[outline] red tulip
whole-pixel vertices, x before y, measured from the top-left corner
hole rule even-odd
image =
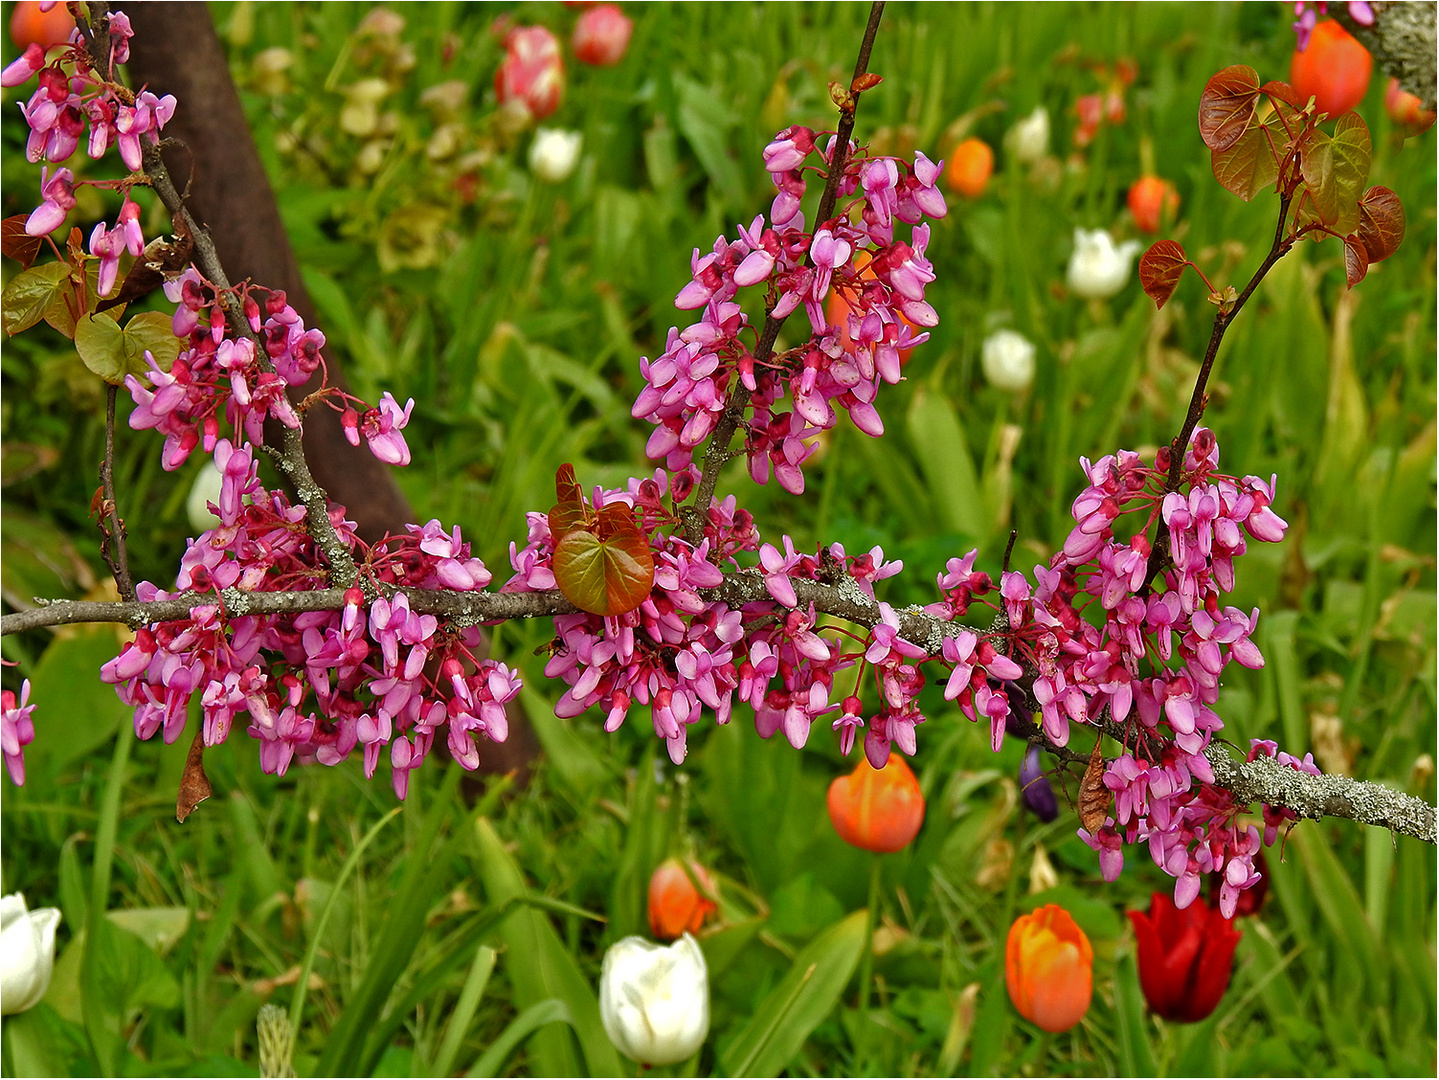
[[[576,24],[572,38],[572,45],[577,59],[584,63],[597,66],[610,66],[618,63],[626,51],[633,29],[633,22],[614,4],[599,4],[582,14]]]
[[[564,88],[564,73],[558,40],[544,27],[532,26],[511,30],[505,38],[506,54],[496,73],[495,88],[501,105],[515,99],[524,104],[534,118],[541,119],[553,113],[560,103]]]
[[[714,884],[706,870],[697,863],[689,861],[689,870],[694,876],[694,881],[680,860],[672,856],[657,867],[650,881],[648,893],[648,917],[653,936],[664,941],[675,940],[685,933],[698,933],[706,920],[716,909],[716,904],[696,887],[696,880],[710,896],[716,894]]]
[[[1154,176],[1147,176],[1139,179],[1131,187],[1128,194],[1128,205],[1139,230],[1149,233],[1157,232],[1165,215],[1172,220],[1178,209],[1180,198],[1172,183]]]
[[[835,779],[829,789],[827,803],[832,823],[842,839],[854,846],[877,853],[899,851],[915,839],[923,822],[925,803],[917,780],[904,758],[897,753],[892,753],[884,769],[875,770],[863,756],[853,773]]]
[[[1354,108],[1366,95],[1371,72],[1372,59],[1368,51],[1337,22],[1327,19],[1315,26],[1305,52],[1294,51],[1291,63],[1290,81],[1302,101],[1314,96],[1319,111],[1333,118]]]
[[[1093,952],[1091,944],[1066,910],[1050,903],[1016,919],[1009,932],[1006,948],[1006,984],[1012,1002],[1019,1013],[1045,1031],[1056,1033],[1068,1030],[1082,1019],[1091,1002]]]
[[[1136,933],[1140,982],[1145,997],[1154,1013],[1172,1021],[1195,1022],[1210,1016],[1227,989],[1232,969],[1234,950],[1242,935],[1233,928],[1232,922],[1197,898],[1183,912],[1176,908],[1170,895],[1154,892],[1149,913],[1127,911]]]

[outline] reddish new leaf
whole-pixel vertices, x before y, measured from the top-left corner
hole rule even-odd
[[[1236,144],[1250,128],[1254,118],[1260,94],[1260,86],[1256,71],[1245,65],[1234,65],[1220,71],[1210,79],[1202,93],[1198,117],[1200,133],[1205,145],[1217,152],[1226,150]]]
[[[1395,253],[1405,236],[1406,220],[1403,206],[1398,196],[1385,186],[1373,186],[1365,192],[1359,203],[1359,222],[1357,235],[1365,250],[1369,264],[1380,261]]]
[[[567,535],[576,530],[589,528],[593,523],[594,517],[585,505],[571,464],[565,463],[557,471],[556,479],[557,503],[550,511],[548,520],[552,541],[557,545]]]
[[[1371,145],[1368,129],[1357,113],[1349,112],[1339,116],[1333,137],[1318,128],[1311,129],[1299,143],[1301,172],[1320,220],[1340,234],[1352,232],[1359,224],[1358,203],[1368,176],[1371,158]]]
[[[1152,245],[1141,257],[1139,264],[1139,276],[1143,289],[1156,303],[1157,308],[1161,308],[1171,297],[1177,286],[1185,268],[1189,264],[1182,246],[1172,240],[1161,240]]]
[[[1344,238],[1345,263],[1347,286],[1351,289],[1365,277],[1370,261],[1365,246],[1357,235],[1351,235]]]
[[[1260,92],[1285,103],[1295,110],[1302,110],[1306,104],[1305,100],[1300,98],[1299,93],[1293,86],[1285,82],[1272,80],[1263,84],[1260,88]]]
[[[573,530],[558,543],[553,560],[553,568],[557,584],[564,596],[582,610],[605,616],[614,616],[633,610],[649,596],[654,582],[654,566],[647,537],[640,531],[627,507],[606,507],[601,516],[608,538],[586,530]],[[620,510],[625,517],[611,513]]]
[[[1245,130],[1239,139],[1223,150],[1212,150],[1211,161],[1213,174],[1220,184],[1246,202],[1275,183],[1278,176],[1278,162],[1262,125],[1256,125]]]
[[[0,221],[0,250],[5,256],[20,262],[23,268],[28,269],[38,254],[43,238],[30,236],[25,231],[25,225],[29,215],[19,214]]]

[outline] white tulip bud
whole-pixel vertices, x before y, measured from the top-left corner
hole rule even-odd
[[[1031,164],[1038,162],[1048,154],[1050,143],[1050,122],[1047,110],[1042,105],[1036,107],[1029,115],[1015,124],[1005,136],[1004,144],[1007,152],[1022,163]]]
[[[542,180],[552,183],[559,183],[569,176],[578,162],[582,141],[582,134],[577,131],[568,131],[541,127],[537,131],[531,144],[528,158],[530,170]]]
[[[1069,288],[1078,296],[1094,299],[1108,298],[1118,293],[1128,280],[1131,264],[1141,247],[1138,241],[1130,240],[1116,246],[1108,232],[1101,230],[1085,230],[1076,228],[1074,234],[1074,250],[1068,263],[1067,278]]]
[[[645,1065],[669,1065],[688,1059],[703,1043],[709,1029],[709,990],[705,957],[696,941],[688,932],[670,946],[660,946],[635,935],[622,939],[609,949],[604,958],[600,985],[599,1004],[604,1030],[615,1047],[630,1058]]]
[[[1017,331],[1002,328],[986,338],[982,347],[982,369],[989,384],[999,389],[1013,393],[1023,392],[1033,383],[1036,367],[1036,346]]]
[[[0,1014],[9,1015],[29,1010],[43,998],[49,985],[54,967],[55,933],[62,914],[55,908],[43,908],[29,913],[23,896],[17,892],[0,898]]]
[[[215,527],[220,524],[220,518],[209,509],[207,502],[219,506],[222,487],[222,475],[211,460],[205,460],[197,474],[194,483],[186,501],[186,511],[191,526],[198,534]]]

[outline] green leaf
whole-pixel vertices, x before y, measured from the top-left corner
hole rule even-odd
[[[74,632],[53,642],[40,659],[32,678],[32,700],[42,702],[59,717],[65,717],[65,738],[35,741],[27,752],[27,762],[37,775],[56,775],[68,765],[84,760],[111,739],[120,726],[131,721],[134,710],[120,701],[113,687],[98,681],[99,668],[118,654],[120,647],[114,627],[101,625],[75,628]]]
[[[1237,140],[1229,144],[1222,150],[1216,149],[1211,152],[1211,162],[1213,174],[1220,184],[1246,202],[1272,185],[1278,177],[1278,165],[1263,126],[1252,126],[1245,129]]]
[[[1202,140],[1212,151],[1219,152],[1234,146],[1247,132],[1255,114],[1260,94],[1260,86],[1256,71],[1246,65],[1235,65],[1219,71],[1207,83],[1201,96],[1198,120]]]
[[[149,350],[161,370],[168,370],[179,353],[180,342],[172,333],[170,319],[158,312],[142,312],[132,318],[123,330],[107,312],[82,319],[75,326],[75,345],[85,366],[108,382],[120,384],[127,374],[141,375],[149,369],[143,353]]]
[[[1359,200],[1368,176],[1371,158],[1370,136],[1367,127],[1357,113],[1349,112],[1339,116],[1333,137],[1318,128],[1311,129],[1299,142],[1301,171],[1320,220],[1342,235],[1353,231],[1359,224]]]
[[[515,1017],[490,1047],[464,1075],[471,1078],[496,1076],[514,1050],[525,1038],[545,1025],[558,1022],[573,1025],[573,1020],[567,1007],[563,1001],[551,998],[537,1003],[527,1008]]]
[[[432,1063],[432,1074],[438,1076],[451,1076],[454,1060],[472,1021],[480,1000],[493,972],[497,956],[496,949],[481,944],[476,950],[475,956],[458,1000],[448,1018],[441,1044]]]
[[[63,335],[73,340],[78,318],[94,310],[100,299],[97,290],[97,270],[94,264],[87,261],[84,266],[84,299],[77,298],[78,284],[72,271],[71,278],[55,291],[44,314],[45,321]],[[123,307],[114,313],[115,318],[122,313]]]
[[[573,1039],[578,1039],[590,1076],[619,1076],[620,1060],[604,1031],[595,994],[545,915],[527,908],[514,912],[502,925],[499,933],[507,948],[508,970],[517,1006],[524,1009],[554,997],[564,1002],[570,1011],[575,1037],[562,1029],[540,1030],[535,1036],[533,1072],[540,1075],[572,1076],[580,1073],[580,1063],[573,1049]],[[477,842],[476,869],[491,902],[498,904],[528,892],[524,877],[489,821],[482,818],[475,821],[474,836]]]
[[[988,534],[990,524],[985,518],[984,505],[977,472],[959,416],[937,386],[924,386],[916,389],[907,418],[909,437],[939,511],[948,527],[969,538],[982,539]]]
[[[577,529],[564,536],[556,546],[553,567],[557,585],[566,598],[583,610],[604,616],[618,615],[633,610],[649,596],[654,582],[654,565],[647,537],[634,522],[632,510],[625,506],[607,506],[599,514],[599,533]]]
[[[1117,1020],[1121,1073],[1128,1076],[1153,1076],[1158,1075],[1152,1050],[1147,1037],[1142,994],[1133,955],[1127,953],[1120,957],[1116,965],[1115,988],[1115,1011]]]
[[[820,934],[798,954],[788,974],[756,1010],[753,1017],[724,1053],[722,1063],[728,1076],[774,1077],[786,1068],[812,1032],[832,1013],[868,944],[866,933],[867,911],[862,909],[848,916]]]
[[[12,336],[40,322],[45,316],[46,310],[68,279],[68,266],[61,262],[52,262],[23,271],[12,278],[0,295],[0,325],[7,336]]]

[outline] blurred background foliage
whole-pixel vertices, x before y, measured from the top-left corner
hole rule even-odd
[[[866,903],[871,858],[837,840],[823,810],[826,784],[846,767],[827,736],[798,751],[756,738],[742,710],[729,728],[695,731],[687,764],[672,768],[638,712],[618,734],[552,716],[559,690],[541,676],[545,625],[497,627],[494,652],[528,676],[524,702],[544,752],[528,785],[455,783],[441,760],[417,773],[403,814],[343,867],[395,800],[386,782],[365,783],[357,763],[266,778],[243,736],[205,759],[218,795],[181,828],[169,815],[186,745],[129,744],[126,712],[95,674],[119,643],[112,626],[4,638],[7,683],[30,677],[39,706],[25,789],[4,789],[4,888],[65,909],[62,959],[47,1002],[8,1027],[5,1072],[255,1073],[255,1012],[266,999],[297,1007],[297,1069],[421,1076],[444,1065],[554,1074],[612,1071],[591,996],[605,945],[644,926],[644,884],[666,853],[690,850],[720,875],[721,929],[705,939],[715,990],[713,1036],[681,1073],[722,1071],[802,949]],[[503,25],[547,24],[565,42],[577,13],[561,5],[235,3],[210,5],[333,356],[361,397],[414,396],[413,465],[397,476],[418,517],[459,525],[501,581],[526,511],[551,505],[554,469],[568,460],[585,485],[644,474],[645,428],[630,418],[640,356],[660,353],[692,250],[768,208],[772,190],[759,151],[779,127],[832,124],[825,83],[849,77],[866,5],[634,5],[631,48],[615,68],[568,64],[565,100],[543,124],[583,133],[580,167],[559,184],[535,179],[525,164],[533,129],[494,107]],[[884,592],[892,603],[926,602],[945,559],[979,546],[981,567],[996,572],[1011,527],[1019,567],[1046,560],[1067,533],[1080,456],[1157,447],[1178,429],[1213,315],[1195,278],[1159,313],[1133,280],[1111,301],[1081,301],[1062,282],[1076,226],[1141,237],[1124,205],[1128,186],[1150,168],[1176,185],[1182,201],[1171,232],[1217,284],[1243,285],[1273,236],[1274,199],[1243,204],[1215,184],[1194,121],[1199,92],[1212,72],[1236,62],[1284,79],[1293,42],[1288,4],[891,4],[870,67],[886,81],[863,101],[858,135],[877,150],[942,158],[966,135],[993,146],[997,169],[980,198],[954,197],[930,244],[940,325],[878,402],[887,437],[832,432],[800,500],[751,484],[739,467],[720,484],[754,512],[766,538],[882,547],[907,568]],[[846,969],[828,1002],[805,1000],[809,1037],[787,1065],[792,1074],[1431,1074],[1435,1066],[1435,857],[1430,847],[1341,823],[1304,824],[1269,855],[1269,902],[1243,929],[1233,986],[1213,1018],[1187,1029],[1139,1012],[1125,909],[1172,885],[1138,852],[1107,887],[1069,812],[1042,826],[1017,803],[1018,744],[998,754],[935,694],[915,762],[930,808],[917,843],[884,861],[876,1009],[861,1013]],[[1347,293],[1339,244],[1302,245],[1279,264],[1225,339],[1206,414],[1230,471],[1277,477],[1286,541],[1253,547],[1239,565],[1235,604],[1260,607],[1264,670],[1228,672],[1219,710],[1234,744],[1264,736],[1333,770],[1435,798],[1435,134],[1403,141],[1384,111],[1378,70],[1360,112],[1374,136],[1371,179],[1398,192],[1409,216],[1403,248]],[[66,341],[41,327],[5,344],[2,371],[4,600],[105,594],[89,508],[103,436],[103,394]],[[1096,945],[1096,1003],[1079,1029],[1049,1041],[1015,1018],[1002,991],[1003,938],[1015,913],[1050,900],[1066,905]],[[183,506],[198,461],[166,477],[153,437],[121,429],[117,481],[138,575],[168,584],[190,529]],[[1035,385],[1017,396],[985,385],[980,343],[999,327],[1017,329],[1039,350]],[[139,944],[123,972],[81,971],[78,945],[93,895]],[[5,216],[33,207],[38,184],[10,90],[2,126]],[[1109,89],[1118,60],[1135,63],[1124,119],[1076,149],[1077,98]],[[560,998],[574,1019],[544,1026],[496,1065],[478,1059],[524,1009]],[[1050,155],[1030,166],[1006,154],[1003,134],[1038,105],[1051,115]],[[83,188],[81,227],[116,209]],[[304,1002],[294,999],[307,953],[314,962]],[[488,987],[477,949],[500,950]]]

